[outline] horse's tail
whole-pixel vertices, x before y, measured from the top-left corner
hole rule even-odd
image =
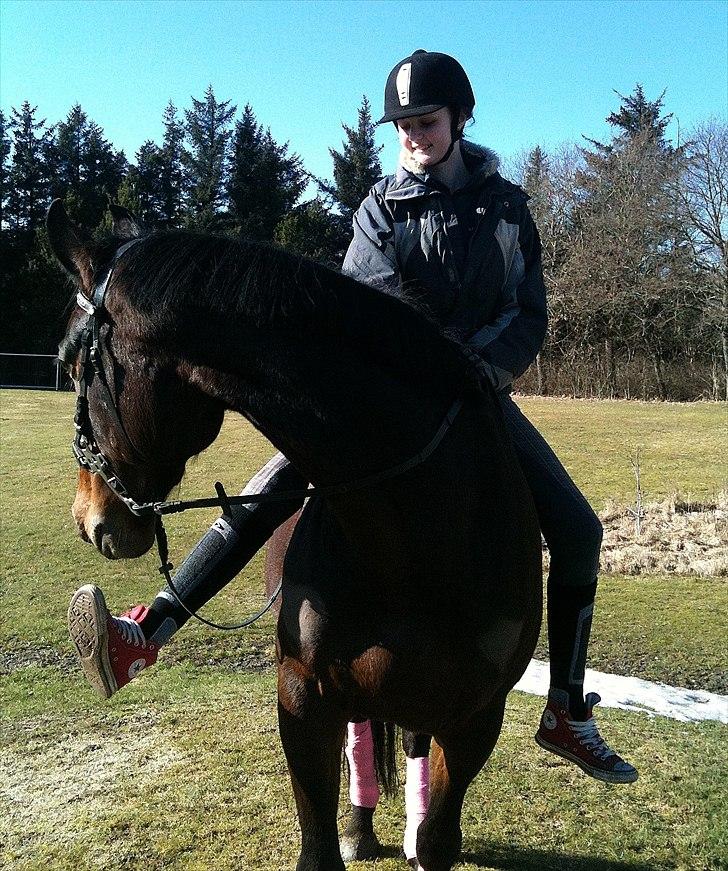
[[[396,792],[399,782],[396,761],[396,754],[398,742],[398,730],[395,724],[381,721],[371,721],[371,727],[373,740],[375,769],[380,787],[385,796],[391,796]]]
[[[376,777],[382,793],[386,796],[391,796],[396,792],[399,782],[396,761],[396,754],[399,732],[395,724],[379,721],[370,721],[370,725],[373,743],[373,758]],[[346,752],[342,752],[342,767],[347,780],[351,781],[351,773],[348,758]]]

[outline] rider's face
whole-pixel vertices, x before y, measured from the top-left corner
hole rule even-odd
[[[449,108],[444,107],[434,112],[398,120],[397,124],[398,134],[401,146],[414,157],[417,162],[425,166],[433,165],[443,158],[451,144],[451,114]]]

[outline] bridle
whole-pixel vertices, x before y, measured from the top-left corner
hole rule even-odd
[[[75,433],[72,449],[79,466],[101,477],[109,488],[127,507],[134,514],[140,516],[147,513],[146,506],[136,502],[114,472],[110,463],[99,448],[94,435],[89,414],[88,393],[92,381],[97,378],[106,397],[106,405],[119,432],[123,435],[132,456],[136,459],[144,459],[131,440],[122,422],[104,370],[100,333],[101,321],[106,293],[116,264],[123,254],[141,239],[134,239],[119,248],[112,263],[101,282],[96,285],[90,299],[79,290],[76,297],[76,304],[90,316],[82,332],[78,362],[78,374],[76,380],[78,387],[74,419]]]
[[[482,381],[476,357],[465,348],[463,352],[472,369],[472,379],[468,379],[466,387],[451,405],[435,434],[424,448],[404,461],[386,469],[344,483],[280,492],[228,496],[220,482],[215,483],[217,497],[153,502],[138,502],[124,485],[99,447],[94,435],[89,412],[88,393],[92,381],[97,378],[105,397],[107,408],[118,431],[123,436],[131,457],[144,461],[145,457],[133,443],[122,422],[113,393],[106,378],[100,332],[101,322],[105,311],[105,297],[116,266],[125,252],[142,240],[137,237],[120,247],[100,282],[96,284],[90,298],[78,291],[75,302],[89,317],[82,331],[78,363],[76,408],[74,417],[75,435],[72,447],[73,453],[80,467],[100,476],[107,486],[136,517],[155,515],[155,537],[160,559],[159,570],[180,606],[191,616],[208,626],[226,631],[243,628],[252,624],[268,611],[280,593],[281,581],[263,609],[240,623],[225,625],[212,622],[202,617],[184,604],[171,578],[172,564],[169,560],[168,542],[162,519],[164,515],[183,512],[190,509],[220,507],[224,516],[230,517],[232,505],[301,500],[316,496],[337,496],[361,490],[399,476],[425,462],[440,444],[463,406],[466,393]],[[113,356],[108,352],[112,374],[114,370]]]

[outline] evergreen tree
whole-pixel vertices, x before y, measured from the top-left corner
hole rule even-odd
[[[611,397],[617,394],[619,367],[634,354],[643,355],[651,365],[658,394],[665,398],[664,361],[679,349],[675,331],[676,319],[688,310],[685,294],[690,269],[683,245],[687,233],[676,211],[672,187],[680,172],[681,153],[664,140],[664,132],[670,116],[661,116],[663,97],[650,103],[638,84],[633,95],[620,98],[623,106],[606,119],[616,129],[613,139],[607,144],[590,139],[594,149],[583,149],[584,170],[576,176],[581,193],[574,215],[576,223],[569,259],[564,272],[571,296],[570,315],[579,335],[594,351],[599,347],[604,371],[602,390]]]
[[[131,164],[117,191],[115,202],[127,209],[137,217],[141,217],[144,212],[140,190],[142,186],[139,172],[136,166]],[[113,224],[110,216],[107,212],[100,226],[104,233],[111,231]],[[150,216],[146,213],[144,223],[150,226],[154,225],[148,221]]]
[[[13,152],[8,181],[9,186],[6,218],[11,230],[18,234],[28,234],[30,245],[36,228],[43,224],[46,209],[49,203],[47,166],[45,160],[46,149],[50,133],[44,120],[36,120],[37,107],[32,107],[26,100],[19,110],[13,109],[10,125],[13,141]]]
[[[294,207],[306,186],[308,177],[297,154],[288,154],[288,143],[280,145],[273,138],[269,129],[264,131],[258,123],[250,105],[246,105],[241,119],[236,123],[230,157],[227,190],[229,205],[228,223],[234,233],[249,239],[267,241],[273,239],[277,226],[288,212]]]
[[[538,228],[542,228],[547,225],[551,204],[551,187],[549,159],[546,153],[540,146],[536,146],[528,155],[523,172],[522,186],[529,195],[529,209]]]
[[[320,184],[325,193],[331,196],[341,215],[347,234],[350,235],[351,222],[353,214],[367,195],[369,190],[383,175],[379,155],[383,146],[376,146],[374,136],[376,127],[372,120],[370,103],[365,95],[358,110],[358,124],[355,128],[342,124],[346,137],[341,152],[334,149],[329,149],[333,162],[334,183],[324,182]]]
[[[177,110],[171,100],[165,109],[163,117],[164,133],[163,143],[159,155],[159,223],[168,228],[179,228],[183,224],[188,187],[185,165],[189,158],[184,146],[185,138],[185,127],[178,117]]]
[[[8,123],[4,113],[0,109],[0,234],[6,229],[6,220],[5,209],[7,200],[9,185],[11,143],[9,132]]]
[[[647,100],[641,84],[637,83],[633,94],[625,96],[615,91],[620,98],[622,104],[617,112],[612,112],[606,119],[609,124],[621,131],[620,137],[630,139],[647,134],[649,139],[661,148],[667,150],[672,149],[664,140],[665,131],[673,115],[662,116],[665,90],[655,102]]]
[[[224,201],[224,175],[227,146],[230,135],[229,126],[237,108],[228,101],[218,101],[210,84],[203,100],[192,99],[193,109],[185,111],[187,134],[191,148],[186,160],[190,184],[190,203],[187,218],[188,225],[201,229],[213,229],[219,222],[219,217]]]
[[[276,227],[275,241],[287,250],[325,264],[332,268],[339,268],[344,254],[341,245],[341,237],[336,224],[322,199],[318,197],[297,206],[288,212]]]
[[[118,202],[130,210],[150,228],[162,224],[163,196],[162,181],[163,161],[162,150],[151,140],[146,140],[138,150],[136,156],[136,164],[127,176],[123,191],[119,191]],[[126,200],[122,201],[122,192]]]
[[[87,233],[91,233],[103,219],[109,197],[115,198],[128,164],[122,152],[116,152],[104,137],[102,129],[94,122],[90,121],[80,105],[75,104],[64,121],[58,124],[51,162],[55,177],[52,181],[52,192],[54,196],[63,196],[70,215]]]
[[[11,283],[6,283],[5,269],[0,267],[0,303],[3,309],[3,317],[0,321],[0,347],[3,351],[19,353],[53,353],[63,333],[63,313],[68,303],[69,291],[67,279],[51,251],[45,227],[41,225],[34,232],[30,246],[15,263]]]

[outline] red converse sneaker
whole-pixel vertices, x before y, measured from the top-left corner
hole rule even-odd
[[[94,585],[86,585],[78,589],[71,600],[68,611],[68,622],[69,634],[77,649],[82,667],[89,682],[103,698],[108,698],[132,679],[142,670],[157,661],[158,646],[146,642],[139,624],[149,610],[146,606],[139,605],[119,617],[112,616],[108,611],[102,591]]]
[[[598,731],[596,722],[592,714],[593,707],[601,700],[598,694],[590,693],[586,696],[587,718],[583,721],[573,720],[567,708],[568,697],[565,692],[551,690],[535,739],[539,746],[575,763],[591,776],[597,779],[611,783],[628,783],[636,781],[638,776],[637,770],[618,756],[604,741]]]

